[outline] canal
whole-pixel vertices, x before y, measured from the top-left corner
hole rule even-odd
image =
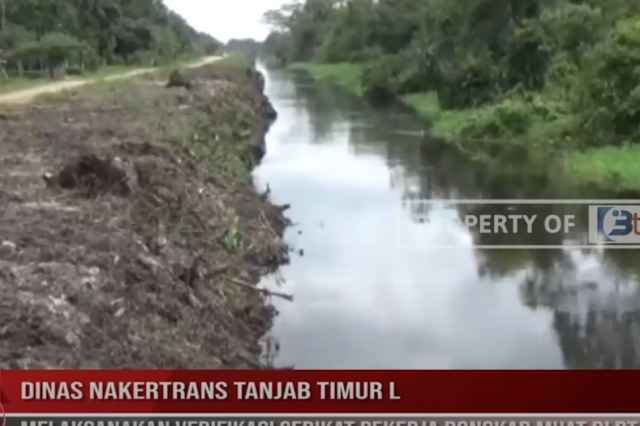
[[[274,299],[278,312],[271,335],[280,344],[275,365],[307,369],[478,369],[639,368],[640,300],[637,288],[640,258],[635,250],[605,250],[565,248],[542,249],[485,250],[474,247],[479,238],[497,238],[485,235],[472,235],[466,228],[441,225],[454,219],[461,209],[479,209],[487,206],[459,206],[446,202],[459,199],[542,198],[566,197],[559,182],[486,182],[478,172],[443,152],[424,137],[422,124],[402,109],[373,110],[359,100],[324,82],[315,82],[303,75],[263,70],[266,78],[266,91],[279,116],[267,136],[267,155],[253,174],[260,190],[269,186],[274,203],[292,205],[286,213],[294,224],[284,237],[293,248],[290,264],[283,267],[276,276],[266,277],[262,285],[295,295],[294,302]],[[519,240],[512,244],[540,244],[540,241]],[[581,229],[569,238],[580,239],[587,230]],[[566,235],[554,243],[562,247]],[[548,237],[536,234],[537,240]]]

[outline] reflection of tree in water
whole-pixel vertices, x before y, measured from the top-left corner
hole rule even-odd
[[[426,138],[422,146],[421,152],[423,164],[427,166],[431,166],[434,172],[429,177],[432,187],[446,188],[450,191],[455,191],[461,198],[472,199],[486,198],[503,199],[517,199],[527,198],[531,199],[568,198],[558,193],[562,188],[558,186],[556,182],[539,169],[529,168],[523,164],[519,174],[506,176],[493,167],[487,168],[470,161],[447,144]]]
[[[616,267],[621,274],[628,274],[632,276],[637,280],[640,276],[640,250],[628,249],[618,249],[616,250],[605,250],[603,254],[604,260]]]
[[[595,309],[590,309],[584,318],[579,318],[566,312],[554,312],[554,325],[558,333],[560,346],[565,357],[565,364],[567,368],[576,369],[640,369],[640,316],[638,312],[624,313],[613,311],[602,311]]]
[[[529,171],[524,165],[522,175],[505,177],[495,170],[487,170],[466,160],[445,144],[427,140],[421,147],[422,163],[422,172],[417,174],[420,183],[415,186],[420,189],[407,194],[407,201],[417,208],[412,209],[416,219],[425,214],[425,209],[419,206],[420,200],[443,199],[545,199],[579,198],[583,199],[622,198],[634,198],[627,194],[579,193],[560,184],[554,179],[535,170]],[[492,275],[502,275],[522,269],[535,258],[535,262],[539,267],[551,264],[551,260],[563,257],[564,250],[520,250],[516,251],[496,250],[482,252],[481,272]],[[532,236],[522,234],[517,236],[500,234],[476,234],[476,244],[492,245],[513,244],[561,245],[563,241],[560,234],[553,236],[541,229]],[[572,235],[571,240],[586,242],[588,232],[588,210],[586,206],[557,205],[555,211],[550,211],[551,206],[525,206],[528,211],[539,216],[550,214],[576,214],[576,235]],[[624,275],[640,276],[640,252],[636,250],[605,250],[604,262],[612,264]],[[498,214],[503,207],[495,205],[468,205],[462,206],[462,214]]]
[[[478,272],[481,277],[493,277],[498,278],[521,271],[530,269],[534,269],[538,271],[549,271],[557,265],[562,264],[566,261],[565,253],[559,249],[493,249],[489,250],[478,250],[477,254],[478,268]]]
[[[521,286],[522,301],[532,309],[550,309],[553,313],[553,323],[567,368],[640,368],[640,292],[637,287],[640,273],[640,253],[636,250],[604,250],[601,254],[594,249],[576,253],[565,249],[541,249],[537,250],[477,250],[480,275],[499,277],[520,272],[528,274]],[[517,176],[506,179],[471,166],[431,146],[424,150],[425,161],[434,165],[434,173],[423,179],[422,194],[412,194],[413,199],[436,198],[443,187],[460,198],[477,199],[481,198],[500,199],[550,199],[573,198],[562,191],[566,189],[544,176]],[[485,245],[562,245],[566,237],[561,234],[549,234],[542,227],[531,234],[474,234],[475,243]],[[570,238],[580,241],[586,238],[588,223],[588,209],[584,206],[548,205],[525,205],[521,213],[543,217],[549,214],[575,214],[579,236]],[[461,214],[505,214],[503,205],[461,205]],[[610,198],[592,194],[574,194],[574,198]],[[585,274],[583,270],[590,263],[592,271]],[[424,213],[416,210],[416,216]],[[544,223],[533,222],[539,226]]]
[[[534,171],[528,174],[524,173],[520,176],[512,176],[505,178],[495,170],[483,170],[475,164],[464,159],[450,147],[436,141],[426,140],[420,145],[418,165],[414,167],[415,173],[420,182],[417,186],[418,190],[405,195],[410,204],[415,204],[421,200],[491,199],[558,198],[550,195],[556,191],[556,185],[550,180]],[[412,209],[417,220],[424,210],[422,206]],[[476,205],[467,210],[465,214],[476,214],[472,211],[481,207]],[[522,240],[512,244],[536,244]],[[499,242],[483,242],[483,244],[499,244]]]
[[[639,304],[636,280],[638,267],[638,252],[634,250],[606,250],[601,255],[593,250],[575,254],[566,249],[540,249],[536,250],[481,250],[478,254],[480,272],[485,275],[498,276],[521,271],[528,271],[528,275],[521,288],[524,303],[533,309],[545,308],[553,311],[553,322],[567,368],[640,368],[638,353]],[[551,234],[534,226],[534,234],[475,234],[476,244],[506,244],[561,245],[564,239],[563,234]],[[527,214],[537,214],[539,218],[552,214],[561,215],[568,207],[561,205],[526,205]],[[497,205],[484,205],[467,210],[475,214],[491,214]],[[598,272],[593,280],[580,273],[580,269],[589,263]]]
[[[608,270],[607,266],[599,263],[604,257],[597,253],[565,255],[563,262],[555,262],[551,268],[544,269],[535,263],[521,287],[522,299],[527,306],[533,309],[549,309],[553,311],[553,323],[567,368],[590,369],[614,368],[621,369],[640,368],[640,295],[637,281],[614,270]],[[591,273],[592,279],[580,267],[589,264],[597,265],[598,274]]]
[[[296,78],[295,93],[296,100],[302,101],[303,108],[307,117],[309,117],[311,127],[317,140],[310,142],[323,142],[335,131],[337,126],[343,126],[349,122],[350,111],[362,109],[362,101],[339,90],[332,87],[328,82],[315,82],[309,76],[301,75]]]

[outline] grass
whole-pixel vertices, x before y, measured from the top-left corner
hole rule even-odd
[[[251,58],[245,55],[237,54],[231,54],[215,62],[216,64],[216,68],[224,68],[229,71],[233,71],[237,69],[250,67],[253,62]],[[157,71],[150,75],[153,78],[160,78],[164,79],[168,78],[173,71],[182,67],[186,64],[198,61],[201,57],[187,57],[187,58],[171,62],[158,67]]]
[[[253,60],[248,56],[240,54],[234,54],[219,60],[215,62],[215,67],[219,69],[225,69],[229,71],[242,71],[248,68],[252,68]]]
[[[90,72],[77,77],[83,79],[87,78],[90,79],[97,79],[110,76],[110,75],[122,73],[134,70],[140,68],[135,66],[114,65],[110,65],[101,68],[94,72]]]
[[[636,145],[621,147],[607,147],[592,149],[581,152],[570,152],[566,158],[564,166],[565,174],[571,183],[579,185],[585,184],[615,190],[638,190],[640,186],[640,150],[640,146]]]
[[[457,137],[462,126],[477,110],[462,110],[448,111],[441,108],[436,93],[430,92],[428,93],[418,93],[406,95],[401,98],[402,103],[408,106],[421,118],[431,124],[430,130],[432,135],[441,139],[450,141]]]
[[[614,191],[640,189],[640,147],[634,146],[620,147],[610,147],[591,149],[584,151],[570,151],[562,156],[561,168],[564,180],[575,185],[587,185]],[[479,108],[463,110],[442,110],[436,93],[415,93],[401,97],[401,102],[409,107],[422,119],[429,123],[431,134],[440,140],[453,143],[459,148],[463,148],[460,142],[460,132],[471,120],[487,112],[496,105],[487,105]],[[289,69],[306,71],[315,78],[330,81],[357,95],[362,95],[363,91],[360,82],[362,66],[350,63],[329,64],[307,63],[296,63],[291,65]],[[560,132],[574,117],[567,116],[551,121],[538,120],[522,137],[534,141],[549,141],[557,136]],[[473,150],[473,143],[465,143],[463,151],[475,157]],[[556,156],[548,162],[556,160]]]
[[[361,96],[363,92],[361,84],[361,78],[363,70],[361,65],[350,63],[324,64],[312,63],[294,63],[288,68],[295,70],[306,71],[315,78],[327,80],[332,82],[340,86],[350,92]]]

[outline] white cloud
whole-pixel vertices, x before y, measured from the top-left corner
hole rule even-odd
[[[210,34],[225,43],[231,38],[252,38],[262,41],[268,34],[268,28],[261,25],[260,20],[264,12],[271,9],[277,8],[286,2],[286,0],[164,0],[166,5],[185,19],[196,29]]]

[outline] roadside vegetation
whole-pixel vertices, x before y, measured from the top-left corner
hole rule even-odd
[[[210,36],[196,31],[182,18],[168,9],[162,2],[151,0],[103,0],[98,2],[81,0],[0,0],[2,15],[0,22],[0,91],[25,86],[31,80],[63,77],[67,75],[82,75],[86,73],[103,73],[134,66],[159,66],[181,60],[215,53],[220,46],[219,42]]]
[[[263,45],[263,53],[281,64],[305,69],[319,77],[331,79],[376,105],[401,100],[430,122],[433,136],[452,143],[478,162],[523,171],[525,163],[535,165],[532,169],[560,171],[569,182],[618,190],[639,189],[637,160],[640,156],[640,3],[621,0],[304,0],[265,13],[264,20],[274,29]]]

